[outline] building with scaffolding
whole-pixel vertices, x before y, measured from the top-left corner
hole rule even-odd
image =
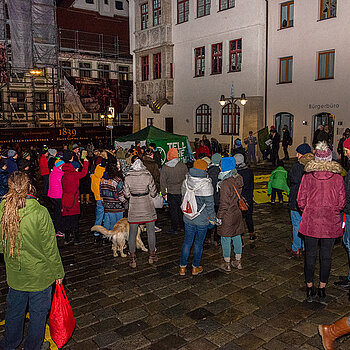
[[[68,128],[105,126],[106,118],[101,118],[109,106],[114,106],[114,119],[108,124],[132,127],[132,59],[129,53],[128,6],[127,1],[85,0],[34,0],[30,1],[12,0],[0,0],[0,128],[45,128],[49,127]]]

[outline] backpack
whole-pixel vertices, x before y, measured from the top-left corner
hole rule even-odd
[[[203,204],[202,208],[198,211],[197,202],[195,196],[195,191],[199,189],[202,185],[200,187],[193,189],[189,189],[187,183],[187,178],[184,183],[186,188],[186,191],[181,205],[181,209],[185,217],[191,220],[192,220],[199,216],[207,204]]]

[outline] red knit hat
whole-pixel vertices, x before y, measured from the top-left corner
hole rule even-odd
[[[345,148],[349,150],[350,150],[350,137],[346,139],[343,144],[343,148]]]

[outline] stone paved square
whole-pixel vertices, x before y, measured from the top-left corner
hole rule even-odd
[[[331,275],[327,292],[328,296],[325,302],[305,303],[303,261],[289,258],[284,249],[290,247],[292,231],[287,205],[260,204],[254,206],[254,217],[258,240],[252,243],[244,235],[243,269],[226,274],[217,268],[221,261],[221,248],[205,243],[202,261],[204,272],[197,276],[192,276],[189,269],[184,277],[178,275],[179,256],[183,240],[183,234],[169,236],[164,233],[169,227],[169,217],[165,209],[160,212],[157,224],[164,231],[157,234],[158,263],[149,266],[147,253],[137,251],[137,267],[134,271],[128,265],[128,258],[113,257],[110,244],[94,246],[90,229],[94,221],[94,206],[82,206],[82,215],[80,223],[83,244],[76,246],[64,246],[60,239],[59,246],[66,273],[65,288],[76,318],[76,330],[64,349],[105,349],[126,350],[130,349],[165,350],[175,349],[208,350],[262,349],[266,350],[289,349],[322,349],[320,337],[317,333],[317,325],[322,322],[331,323],[348,314],[349,296],[346,291],[333,287],[333,282],[348,272],[347,254],[339,241],[335,244]],[[0,288],[0,317],[4,320],[7,289],[4,270],[2,268]],[[349,349],[350,337],[346,336],[337,341],[338,349]],[[4,332],[4,327],[0,325],[0,333]],[[143,241],[148,242],[144,233]]]

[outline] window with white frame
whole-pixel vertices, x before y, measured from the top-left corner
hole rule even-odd
[[[212,111],[210,107],[206,104],[201,104],[196,110],[196,133],[209,134],[211,133],[211,125]]]

